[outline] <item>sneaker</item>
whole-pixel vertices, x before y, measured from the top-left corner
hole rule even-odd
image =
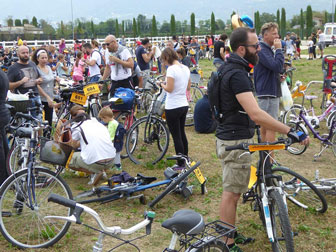
[[[121,172],[122,170],[122,165],[120,164],[116,164],[115,163],[114,168],[117,172]]]
[[[245,244],[254,242],[255,239],[250,237],[246,237],[240,233],[236,232],[234,238],[236,244]]]
[[[229,252],[243,252],[243,250],[235,244],[233,247],[229,248]]]

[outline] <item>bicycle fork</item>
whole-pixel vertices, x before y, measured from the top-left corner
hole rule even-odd
[[[261,198],[263,209],[264,216],[266,228],[267,234],[270,241],[272,243],[274,242],[274,238],[273,233],[272,223],[270,214],[269,201],[267,195],[268,195],[267,190],[264,183],[261,183],[261,192],[262,198]]]

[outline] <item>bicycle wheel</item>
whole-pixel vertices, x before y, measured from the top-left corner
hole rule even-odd
[[[271,218],[274,241],[271,241],[272,245],[272,250],[275,252],[287,251],[288,252],[294,252],[294,244],[293,235],[286,206],[284,203],[282,198],[278,191],[274,190],[269,192],[269,196],[270,216]]]
[[[141,107],[142,113],[146,114],[150,111],[149,110],[153,97],[152,93],[149,91],[147,91],[143,93],[141,100]]]
[[[299,155],[305,152],[308,146],[304,145],[302,145],[299,143],[292,143],[287,149],[288,152],[295,155]],[[292,128],[296,131],[301,131],[308,135],[308,131],[307,130],[304,126],[304,125],[300,123],[290,122],[286,124]]]
[[[161,160],[167,152],[169,144],[169,132],[165,123],[159,118],[152,116],[148,120],[148,117],[143,117],[134,123],[129,131],[126,135],[126,150],[129,157],[134,163],[146,165],[147,164],[154,164]]]
[[[98,114],[100,110],[100,107],[98,103],[93,103],[92,105],[91,103],[90,109],[90,113],[93,117],[98,118]]]
[[[336,158],[336,134],[335,130],[331,138],[332,148],[333,153]]]
[[[62,178],[46,168],[34,168],[32,176],[35,178],[35,202],[33,207],[29,204],[28,190],[32,189],[27,187],[27,179],[28,169],[21,170],[10,176],[0,188],[0,195],[2,195],[0,202],[0,209],[1,213],[0,220],[0,230],[2,234],[11,244],[20,248],[44,248],[52,245],[62,238],[66,233],[71,223],[60,220],[44,219],[45,216],[53,215],[54,216],[70,216],[72,211],[70,209],[47,201],[48,197],[51,193],[55,193],[69,199],[72,199],[72,194],[70,188]]]
[[[333,121],[336,120],[336,111],[332,111],[334,112],[330,112],[332,113],[328,116],[326,124],[329,130],[331,128],[332,124]]]
[[[186,251],[189,252],[229,252],[229,250],[227,246],[224,241],[218,240],[213,240],[215,241],[211,242],[202,248],[196,248],[198,249],[193,248],[189,250]],[[201,241],[198,243],[202,243],[202,239]],[[207,239],[207,237],[204,238]]]
[[[177,188],[181,182],[187,178],[200,164],[200,162],[198,162],[188,170],[184,172],[182,172],[176,177],[175,177],[172,181],[161,194],[158,195],[153,201],[148,204],[148,206],[152,208],[155,205],[168,194]]]
[[[193,126],[194,124],[194,109],[197,102],[197,101],[203,97],[203,92],[199,87],[195,86],[191,86],[190,93],[191,94],[187,95],[188,100],[189,104],[189,108],[187,113],[186,118],[185,126]]]
[[[74,197],[74,200],[78,203],[83,204],[87,204],[97,202],[107,202],[115,200],[122,198],[122,194],[119,192],[112,192],[109,190],[100,190],[100,188],[96,188],[96,191],[90,190],[92,191],[88,191],[81,193]]]
[[[280,175],[282,176],[283,185],[282,188],[285,193],[287,198],[296,205],[305,209],[310,209],[317,212],[323,213],[327,210],[328,206],[325,198],[322,194],[309,180],[297,173],[285,167],[277,167],[272,169],[273,174]]]
[[[128,112],[125,111],[118,114],[115,119],[120,123],[122,123],[127,132],[129,131],[132,125],[137,120],[134,114],[132,119],[130,118],[131,114],[132,113]],[[128,157],[128,155],[126,151],[126,148],[123,148],[120,155],[123,159]],[[128,134],[124,134],[124,144],[126,141],[126,135]]]
[[[285,113],[282,119],[282,122],[287,125],[287,123],[292,122],[296,122],[300,120],[299,115],[302,108],[302,106],[298,104],[293,104],[293,106],[287,111]]]

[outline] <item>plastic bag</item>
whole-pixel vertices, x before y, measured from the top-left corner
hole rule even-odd
[[[287,111],[293,106],[293,101],[290,90],[289,89],[286,80],[285,80],[281,82],[281,89],[282,95],[281,100],[283,108]]]

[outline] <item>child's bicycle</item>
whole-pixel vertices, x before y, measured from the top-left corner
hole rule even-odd
[[[135,178],[129,176],[128,174],[122,173],[118,176],[114,176],[109,180],[107,184],[94,188],[92,190],[81,193],[73,198],[79,203],[84,204],[95,202],[105,203],[123,198],[130,199],[138,198],[142,204],[147,203],[143,194],[136,194],[137,192],[141,192],[147,189],[167,185],[167,188],[153,201],[149,204],[151,208],[162,199],[167,194],[171,192],[176,192],[187,198],[192,194],[192,186],[188,186],[187,178],[193,171],[201,184],[202,195],[206,190],[205,184],[206,180],[198,167],[201,162],[195,163],[190,161],[188,157],[181,155],[170,157],[166,159],[177,160],[182,159],[186,161],[187,168],[179,173],[169,167],[164,172],[165,179],[160,181],[154,182],[157,177],[147,177],[139,173]]]
[[[169,247],[163,250],[165,252],[171,252],[184,251],[188,252],[223,251],[229,251],[225,242],[229,237],[233,237],[236,230],[234,226],[220,221],[216,221],[206,224],[204,222],[202,215],[191,210],[178,210],[173,216],[162,223],[163,227],[172,231],[173,233]],[[118,226],[107,227],[100,218],[98,213],[92,209],[84,205],[75,202],[75,201],[67,199],[55,194],[51,194],[47,200],[69,208],[74,213],[70,216],[46,216],[45,219],[61,220],[78,224],[82,224],[91,229],[100,232],[98,239],[92,249],[93,252],[101,252],[103,249],[103,241],[105,236],[110,236],[117,239],[121,242],[108,251],[112,251],[126,244],[133,246],[138,251],[140,251],[139,247],[133,243],[134,241],[144,237],[151,233],[151,226],[156,213],[149,211],[144,214],[145,220],[144,220],[128,229],[123,229]],[[83,223],[80,217],[83,212],[90,214],[96,221],[100,229],[98,229]],[[123,235],[129,235],[145,227],[146,227],[146,234],[129,240],[120,237]],[[178,240],[180,244],[180,250],[175,250]]]

